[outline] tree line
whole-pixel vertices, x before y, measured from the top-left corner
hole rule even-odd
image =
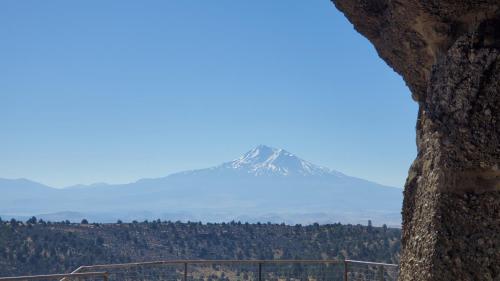
[[[93,223],[83,220],[79,223],[46,221],[33,217],[24,222],[13,219],[5,221],[0,218],[0,272],[4,275],[13,275],[69,272],[79,266],[84,265],[143,261],[166,259],[352,259],[394,263],[398,263],[400,246],[400,230],[386,227],[355,225],[330,224],[292,225],[265,223],[252,224],[239,222],[217,223],[185,222],[175,222],[158,220],[127,223],[120,221],[108,224]]]

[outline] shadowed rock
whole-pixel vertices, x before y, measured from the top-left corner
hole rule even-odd
[[[403,0],[399,1],[379,0],[335,0],[335,4],[354,25],[357,30],[368,38],[375,46],[380,56],[404,78],[420,108],[417,124],[417,137],[418,155],[410,170],[406,185],[403,212],[403,231],[401,269],[400,280],[500,280],[500,42],[500,1],[463,1],[439,0],[431,1]]]

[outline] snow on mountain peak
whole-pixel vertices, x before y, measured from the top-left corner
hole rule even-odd
[[[233,161],[223,164],[222,167],[244,171],[256,175],[280,175],[284,176],[293,175],[309,176],[332,175],[341,176],[341,173],[322,167],[318,166],[306,161],[283,149],[275,148],[263,145],[259,145]]]

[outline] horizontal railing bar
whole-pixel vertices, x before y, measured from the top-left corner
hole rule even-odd
[[[53,279],[64,278],[85,277],[94,277],[99,276],[103,277],[103,278],[107,276],[107,272],[86,272],[84,273],[76,273],[60,274],[38,275],[29,276],[9,277],[2,277],[1,276],[0,281],[9,281],[28,280],[32,280]]]
[[[363,264],[368,265],[372,265],[385,266],[398,267],[398,265],[396,264],[381,263],[375,262],[360,261],[354,260],[344,260],[348,263]]]
[[[79,267],[70,273],[72,274],[79,273],[83,268],[83,266],[81,266]],[[65,277],[59,280],[60,281],[67,281],[68,279],[69,278]]]
[[[82,269],[93,269],[104,268],[108,269],[128,267],[139,266],[159,265],[168,264],[234,264],[298,264],[340,264],[344,262],[340,260],[162,260],[164,261],[140,262],[133,263],[111,264],[104,264],[98,265],[82,266]]]

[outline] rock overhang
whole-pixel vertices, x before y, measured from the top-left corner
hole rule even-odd
[[[414,100],[420,101],[425,95],[433,66],[439,59],[443,57],[457,38],[475,28],[482,23],[485,29],[495,32],[500,30],[490,26],[497,26],[494,20],[486,24],[490,20],[500,18],[500,1],[496,0],[457,1],[447,0],[422,1],[416,0],[331,0],[335,5],[351,22],[356,30],[365,36],[372,42],[381,58],[398,73],[402,76],[410,89]]]
[[[419,104],[419,115],[417,121],[417,157],[410,169],[404,191],[402,245],[399,281],[500,280],[500,251],[495,251],[500,243],[500,2],[488,0],[455,1],[445,0],[424,1],[412,0],[333,0],[335,4],[353,24],[356,29],[373,43],[381,58],[403,77],[412,92],[413,97]]]

